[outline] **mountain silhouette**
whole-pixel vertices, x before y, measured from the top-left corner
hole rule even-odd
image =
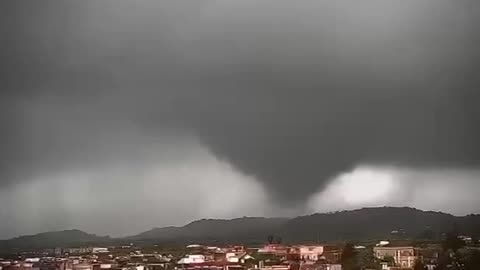
[[[118,238],[113,238],[89,234],[79,230],[69,230],[54,232],[49,232],[26,236],[22,236],[7,240],[0,241],[0,250],[7,250],[29,248],[51,248],[56,247],[135,243],[140,244],[175,244],[182,245],[187,243],[224,244],[230,243],[259,244],[266,243],[268,236],[273,235],[280,237],[287,243],[305,243],[312,242],[376,240],[383,239],[409,239],[438,240],[446,233],[455,230],[459,233],[480,236],[480,215],[456,216],[440,212],[426,211],[405,207],[379,207],[310,215],[291,218],[244,217],[227,220],[223,219],[204,219],[195,221],[180,227],[167,227],[157,228],[128,237]]]

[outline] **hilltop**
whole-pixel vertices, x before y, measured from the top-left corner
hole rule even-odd
[[[427,211],[404,207],[378,207],[376,208],[364,208],[356,210],[300,216],[295,218],[279,218],[247,217],[231,219],[204,219],[195,221],[180,227],[169,227],[157,228],[131,236],[122,238],[112,238],[90,234],[77,230],[70,230],[55,232],[49,232],[26,236],[22,236],[7,240],[0,241],[0,247],[4,249],[25,248],[42,248],[62,246],[75,246],[101,244],[118,244],[134,242],[138,244],[158,243],[169,244],[183,244],[192,242],[213,243],[236,243],[259,244],[264,243],[269,235],[281,236],[284,242],[295,243],[301,242],[362,240],[385,239],[440,239],[441,234],[455,229],[460,233],[480,236],[480,215],[471,215],[459,217],[447,213]]]
[[[17,237],[7,240],[0,241],[0,247],[2,250],[9,249],[7,250],[16,249],[29,249],[53,247],[81,246],[102,243],[110,240],[111,238],[107,236],[99,236],[91,234],[75,229],[69,230],[46,232],[30,235],[26,235]]]
[[[267,236],[272,234],[281,236],[284,241],[293,242],[364,240],[386,238],[408,238],[412,239],[425,238],[440,238],[442,233],[456,229],[460,232],[470,234],[480,234],[480,215],[471,215],[460,217],[440,212],[426,211],[405,207],[379,207],[375,208],[364,208],[356,210],[300,216],[292,219],[282,218],[258,218],[246,217],[229,220],[215,219],[207,219],[196,221],[182,227],[157,228],[128,238],[128,239],[149,241],[153,240],[166,241],[183,241],[194,240],[198,241],[243,242],[264,242]]]

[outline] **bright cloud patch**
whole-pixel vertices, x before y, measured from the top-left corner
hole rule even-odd
[[[479,172],[475,170],[422,170],[406,168],[373,166],[358,166],[350,172],[341,173],[333,179],[326,189],[310,197],[307,208],[309,212],[321,212],[379,206],[406,206],[415,207],[426,210],[438,210],[460,215],[472,213],[479,213],[478,200],[469,190],[480,190]]]
[[[365,206],[376,205],[388,202],[390,197],[395,189],[395,176],[388,170],[369,167],[359,167],[350,172],[343,173],[336,177],[325,190],[313,196],[310,200],[309,205],[313,210],[319,211],[327,211],[355,207],[360,205]]]

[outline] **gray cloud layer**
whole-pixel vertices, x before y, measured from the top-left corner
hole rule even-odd
[[[0,166],[2,189],[46,174],[121,166],[137,169],[153,164],[161,151],[167,163],[169,155],[189,156],[182,148],[184,137],[197,139],[219,158],[259,181],[276,201],[288,204],[305,201],[307,197],[328,184],[330,178],[361,163],[395,165],[417,168],[478,168],[480,155],[479,60],[480,36],[478,32],[479,4],[474,1],[336,1],[320,1],[295,3],[284,1],[123,1],[2,1],[1,20],[3,65],[0,121],[5,131],[0,136],[2,151]],[[151,147],[165,142],[176,147]]]

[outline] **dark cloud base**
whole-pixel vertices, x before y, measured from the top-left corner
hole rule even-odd
[[[40,172],[95,166],[130,159],[122,155],[131,149],[139,149],[138,157],[149,144],[162,140],[166,133],[197,137],[218,157],[226,160],[246,174],[255,176],[278,201],[288,203],[305,201],[305,197],[326,185],[331,177],[360,163],[389,164],[427,168],[477,168],[480,160],[479,61],[480,36],[478,32],[479,5],[474,1],[427,1],[421,4],[415,1],[405,1],[392,7],[386,1],[368,1],[363,4],[330,2],[292,5],[286,2],[244,3],[218,3],[214,1],[199,1],[195,4],[173,2],[139,1],[135,5],[126,1],[3,1],[2,6],[1,30],[7,42],[2,42],[2,58],[7,63],[2,69],[2,126],[7,132],[0,135],[2,150],[0,165],[2,186],[22,178],[31,179]]]

